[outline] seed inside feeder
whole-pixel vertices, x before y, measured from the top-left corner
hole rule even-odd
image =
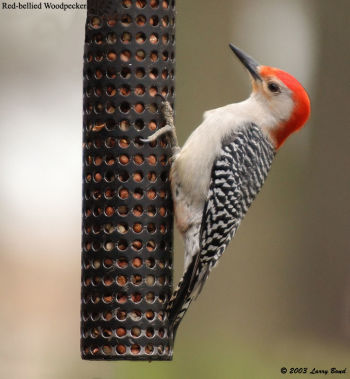
[[[117,261],[117,266],[121,268],[126,268],[128,266],[128,262],[126,258],[119,258]],[[126,281],[126,278],[124,277],[123,277],[124,278],[125,278]],[[125,281],[125,283],[123,285],[127,282]]]
[[[137,257],[138,258],[134,258],[132,262],[132,265],[137,268],[141,267],[142,265],[142,261],[141,259]]]
[[[120,354],[124,354],[126,353],[126,349],[125,345],[119,344],[118,344],[116,348],[116,351]]]
[[[118,337],[122,337],[126,335],[126,329],[121,327],[116,330],[116,334]]]
[[[136,327],[134,327],[131,329],[131,333],[133,337],[139,337],[141,334],[141,332],[140,328]]]
[[[125,286],[127,282],[127,280],[126,276],[122,275],[119,275],[117,278],[117,284],[121,286]]]

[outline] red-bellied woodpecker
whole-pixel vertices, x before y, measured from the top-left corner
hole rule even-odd
[[[163,100],[163,112],[167,125],[145,141],[153,141],[164,133],[169,133],[173,151],[172,164],[170,178],[177,226],[184,237],[185,245],[185,255],[184,274],[168,305],[168,314],[171,327],[174,335],[180,322],[192,301],[200,292],[210,272],[218,261],[264,182],[276,152],[289,135],[303,126],[310,114],[310,102],[307,93],[298,81],[288,73],[275,68],[260,65],[238,48],[231,44],[229,45],[251,75],[253,90],[249,98],[245,101],[205,112],[203,121],[190,136],[182,148],[178,147],[170,104]]]

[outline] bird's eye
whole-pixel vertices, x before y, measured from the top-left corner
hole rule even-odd
[[[280,87],[275,83],[270,83],[268,84],[268,88],[271,92],[275,93],[279,93],[280,91]]]

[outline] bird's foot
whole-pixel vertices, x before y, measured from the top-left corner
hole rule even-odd
[[[169,137],[169,141],[173,152],[173,156],[180,150],[177,139],[176,131],[175,127],[174,122],[173,110],[170,103],[161,95],[157,94],[157,96],[161,97],[162,101],[161,106],[161,112],[166,122],[166,125],[157,131],[146,139],[141,139],[142,142],[146,143],[153,142],[163,135],[167,134]]]

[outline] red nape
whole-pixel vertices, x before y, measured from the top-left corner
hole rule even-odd
[[[290,74],[282,70],[266,66],[262,66],[260,70],[260,75],[263,77],[276,77],[280,80],[292,91],[295,104],[294,109],[290,118],[273,131],[273,136],[276,142],[276,148],[278,149],[284,142],[290,134],[300,129],[305,123],[309,117],[311,110],[309,97],[306,91],[300,83]]]

